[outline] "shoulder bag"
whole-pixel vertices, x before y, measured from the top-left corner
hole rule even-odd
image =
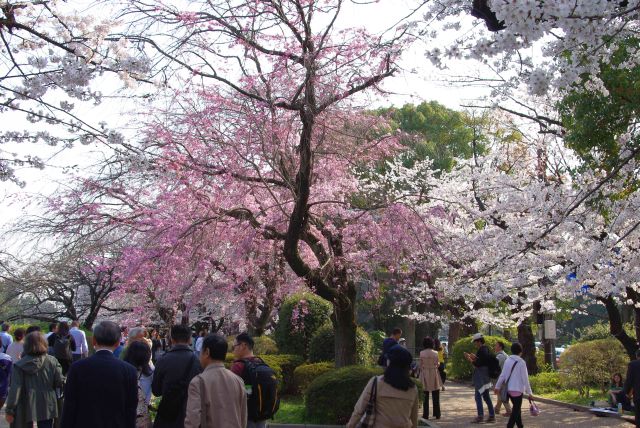
[[[376,375],[373,380],[373,384],[371,390],[370,396],[364,413],[355,428],[370,428],[374,427],[375,420],[375,416],[377,393],[377,386],[378,378]]]
[[[499,397],[501,402],[506,403],[507,403],[508,399],[508,385],[510,378],[512,375],[516,365],[519,364],[517,360],[513,365],[510,373],[508,378],[506,380],[501,386],[499,392]]]

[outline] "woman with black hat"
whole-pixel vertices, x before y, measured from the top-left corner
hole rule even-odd
[[[378,428],[416,428],[418,421],[418,390],[414,383],[409,376],[411,364],[413,360],[411,353],[399,345],[395,345],[388,351],[388,358],[389,364],[385,370],[384,375],[374,377],[368,382],[355,406],[354,410],[346,428],[355,428],[361,420],[368,419],[368,426],[374,426]]]

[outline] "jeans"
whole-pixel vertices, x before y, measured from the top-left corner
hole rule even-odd
[[[511,400],[512,404],[512,410],[507,424],[507,428],[513,428],[515,424],[519,428],[523,428],[522,417],[521,413],[522,409],[523,395],[517,396],[516,397],[509,395],[509,399]]]
[[[81,359],[82,359],[82,354],[78,353],[74,353],[73,355],[72,353],[72,361],[75,362]]]
[[[501,407],[504,403],[505,412],[510,413],[511,411],[511,406],[510,406],[508,397],[507,396],[507,401],[503,402],[501,401],[500,397],[499,393],[496,398],[495,413],[499,415]]]
[[[433,399],[433,416],[437,419],[439,419],[441,415],[440,408],[440,390],[430,391]],[[425,391],[424,395],[423,418],[428,420],[429,414],[429,392]]]
[[[494,408],[491,400],[490,393],[490,389],[486,389],[481,395],[478,390],[475,390],[475,399],[477,408],[477,412],[478,416],[483,416],[484,414],[482,401],[484,400],[487,405],[489,413],[489,416],[495,416]]]
[[[254,421],[248,420],[247,423],[247,428],[265,428],[266,426],[266,420],[264,421]]]

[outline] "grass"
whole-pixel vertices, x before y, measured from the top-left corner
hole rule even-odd
[[[534,396],[538,395],[542,397],[564,402],[586,406],[590,406],[591,402],[594,401],[598,402],[607,401],[608,397],[606,394],[603,394],[599,391],[592,391],[589,397],[584,396],[580,396],[577,390],[573,389],[564,390],[551,393],[539,394],[535,394],[534,390]]]
[[[312,424],[319,422],[311,418],[307,417],[305,409],[304,400],[302,396],[286,396],[281,398],[279,411],[277,412],[273,421],[274,423],[293,424],[301,424],[305,423]]]

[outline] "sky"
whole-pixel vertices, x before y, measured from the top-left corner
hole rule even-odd
[[[452,86],[446,82],[451,75],[474,74],[480,65],[470,61],[454,63],[449,70],[438,70],[424,56],[425,46],[419,42],[403,54],[399,70],[393,77],[386,79],[382,87],[388,94],[371,100],[371,107],[394,105],[400,106],[406,103],[417,103],[434,100],[452,109],[461,109],[461,105],[472,104],[489,92],[489,88]],[[23,189],[9,182],[0,182],[0,230],[26,215],[36,215],[43,212],[43,208],[34,203],[34,197],[50,194],[69,180],[70,172],[82,175],[104,154],[104,148],[96,145],[79,146],[66,150],[36,145],[11,148],[17,152],[36,154],[46,160],[48,165],[44,170],[22,169],[18,171],[19,177],[27,183]],[[370,32],[376,33],[387,29],[390,24],[400,20],[410,11],[410,0],[381,0],[377,3],[357,6],[348,1],[336,27],[363,26]],[[131,105],[119,99],[108,99],[98,106],[81,106],[79,113],[80,117],[86,117],[91,122],[106,121],[113,127],[120,129],[130,128],[132,116]],[[15,113],[0,113],[0,119],[4,123],[12,123],[12,129],[30,129],[34,126]],[[456,42],[444,34],[438,41],[444,46]],[[113,83],[103,83],[103,92],[113,93]],[[472,17],[463,18],[465,25],[479,24]],[[135,133],[130,133],[131,138],[135,138]],[[73,0],[67,4],[73,5]]]

